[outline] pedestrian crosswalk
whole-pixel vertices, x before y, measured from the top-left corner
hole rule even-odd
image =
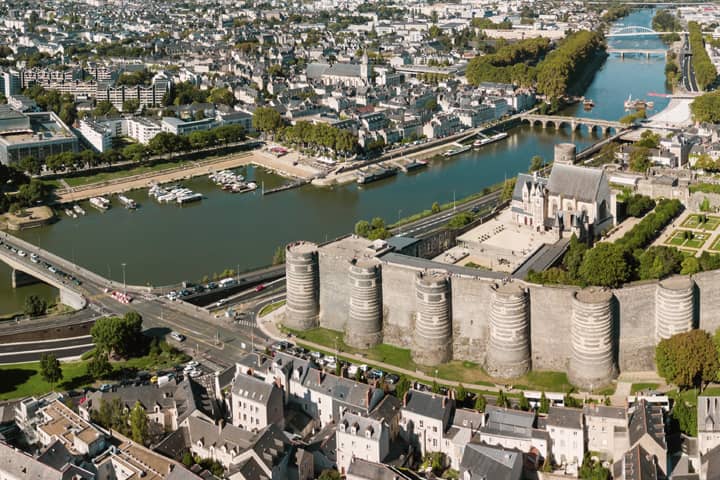
[[[236,320],[237,325],[252,328],[256,328],[257,326],[256,322],[254,320],[242,319],[238,319],[240,320]]]

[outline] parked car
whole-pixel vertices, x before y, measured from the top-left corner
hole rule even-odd
[[[394,374],[387,374],[384,379],[386,384],[392,385],[396,384],[399,380],[400,378],[398,375]]]

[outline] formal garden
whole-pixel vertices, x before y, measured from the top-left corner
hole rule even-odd
[[[700,249],[710,237],[710,233],[697,232],[682,229],[678,229],[673,232],[666,241],[666,244],[680,248]]]

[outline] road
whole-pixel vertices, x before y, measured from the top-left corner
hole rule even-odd
[[[454,215],[464,212],[469,212],[476,208],[483,210],[494,207],[499,204],[500,197],[502,193],[501,191],[496,191],[479,198],[462,204],[458,204],[456,208],[450,209],[392,229],[391,233],[396,235],[416,237],[421,237],[433,231],[445,226]]]
[[[119,315],[134,311],[142,315],[145,329],[152,335],[165,335],[171,331],[175,330],[186,335],[187,339],[182,346],[191,349],[195,357],[209,358],[219,366],[231,365],[248,352],[252,343],[264,345],[268,338],[258,330],[240,325],[224,317],[216,318],[205,310],[183,302],[173,301],[152,293],[133,293],[135,299],[129,304],[123,304],[108,295],[105,291],[113,286],[97,275],[84,275],[82,268],[72,272],[73,276],[81,282],[79,286],[67,282],[66,286],[82,294],[88,301],[88,311]],[[14,254],[13,259],[23,265],[25,271],[41,279],[49,274],[43,264],[30,262],[30,255],[23,257]],[[262,300],[272,292],[265,293],[261,291],[243,297],[245,304],[252,304],[253,297],[257,296]],[[13,361],[27,361],[36,359],[37,351],[34,358],[31,354],[18,353],[18,357],[13,357]],[[5,243],[18,249],[27,247],[21,243],[13,243],[13,237],[9,235],[4,238]],[[27,345],[20,345],[17,350],[27,350]],[[11,254],[9,250],[3,249],[3,254]],[[11,346],[5,353],[13,351]],[[47,261],[42,256],[40,262]]]
[[[687,33],[684,37],[683,44],[680,51],[681,61],[682,84],[685,89],[690,92],[696,92],[700,91],[697,85],[694,69],[692,63],[692,55],[688,48],[688,37]]]

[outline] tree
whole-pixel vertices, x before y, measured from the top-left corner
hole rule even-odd
[[[458,213],[451,218],[447,225],[452,230],[460,229],[465,226],[469,224],[473,221],[473,214],[469,212],[462,212]]]
[[[47,312],[47,302],[43,299],[35,295],[29,295],[25,300],[25,314],[32,317],[43,315]]]
[[[54,385],[63,378],[63,374],[60,362],[53,353],[42,353],[40,361],[40,372],[41,376],[46,382],[50,383],[52,389],[54,390]]]
[[[674,403],[671,415],[674,420],[677,421],[680,431],[690,436],[697,437],[697,408],[688,405],[681,395],[678,395]]]
[[[140,101],[137,99],[128,99],[123,102],[122,107],[123,112],[128,112],[132,113],[137,111],[140,107]]]
[[[658,148],[660,140],[660,135],[655,133],[651,130],[645,130],[641,135],[641,139],[635,143],[637,146],[647,148]]]
[[[87,374],[94,379],[99,379],[106,378],[112,370],[112,367],[108,359],[106,354],[96,350],[93,356],[87,364]]]
[[[483,394],[478,394],[476,398],[474,408],[479,412],[484,412],[486,408],[487,404],[487,402]]]
[[[130,413],[130,419],[131,437],[133,441],[142,445],[145,445],[148,440],[148,433],[149,427],[148,420],[145,409],[142,406],[138,400]]]
[[[537,155],[536,155],[531,158],[530,167],[530,172],[533,172],[542,169],[544,166],[544,160],[541,156]]]
[[[526,411],[530,410],[530,406],[529,401],[525,395],[524,394],[520,396],[519,405],[520,410],[525,411]]]
[[[644,147],[635,147],[631,152],[629,156],[629,168],[633,171],[643,173],[647,171],[650,167],[651,163],[649,159],[649,152],[648,148]]]
[[[590,452],[586,452],[584,456],[583,461],[578,473],[579,478],[583,480],[608,480],[611,478],[610,471],[606,468],[602,466],[602,463],[593,460]]]
[[[503,202],[510,200],[512,197],[516,182],[516,178],[512,178],[504,182],[503,188],[500,199],[502,203]]]
[[[466,390],[462,384],[463,383],[460,383],[457,388],[455,392],[455,396],[456,400],[460,403],[464,403],[467,396],[467,394]]]
[[[585,254],[588,249],[586,244],[578,240],[577,236],[574,233],[571,237],[568,250],[563,259],[563,265],[571,279],[579,279],[579,271],[584,259]]]
[[[91,334],[94,342],[99,351],[112,355],[126,356],[135,351],[139,345],[142,331],[142,317],[135,312],[129,312],[123,317],[107,317],[98,319],[93,326],[91,330]]]
[[[395,386],[395,391],[394,389],[395,394],[398,399],[402,400],[404,396],[409,390],[411,387],[411,383],[409,379],[405,376],[401,376]],[[358,373],[360,370],[358,368]]]
[[[541,396],[539,404],[539,410],[538,408],[539,413],[547,414],[549,411],[550,406],[550,402],[546,395],[544,391],[541,394]]]
[[[227,88],[213,88],[210,93],[208,97],[208,101],[216,104],[233,105],[235,100],[233,93]]]
[[[496,404],[498,407],[506,407],[506,408],[510,406],[509,400],[503,390],[501,388],[498,393],[497,395]]]
[[[440,387],[436,380],[433,380],[432,384],[431,385],[431,392],[435,394],[441,393],[440,392]]]
[[[42,162],[34,157],[30,156],[22,159],[17,164],[20,169],[29,174],[33,175],[37,175],[41,172],[42,168]]]
[[[115,106],[110,102],[105,100],[97,103],[93,113],[94,116],[99,117],[97,116],[116,115],[120,113]]]
[[[612,287],[616,287],[627,281],[630,277],[631,272],[623,250],[619,245],[611,243],[602,242],[586,252],[578,272],[580,277],[588,284],[593,285]]]
[[[699,261],[697,257],[691,256],[692,257],[687,257],[682,261],[680,273],[683,275],[692,275],[700,271],[700,265]]]
[[[656,348],[656,365],[658,372],[668,383],[672,383],[681,388],[700,387],[705,383],[713,381],[717,378],[720,362],[718,358],[718,352],[710,334],[703,330],[692,330],[688,332],[677,334],[668,339],[661,340]]]
[[[277,132],[283,125],[283,121],[279,112],[273,108],[269,107],[258,107],[253,114],[252,123],[254,128],[259,131],[273,133]]]
[[[438,202],[433,202],[432,206],[431,207],[431,213],[436,214],[440,212],[441,211],[440,204],[439,206]]]
[[[324,469],[320,474],[318,478],[318,480],[341,480],[342,477],[338,471],[334,469]]]
[[[285,247],[283,246],[278,246],[275,251],[273,255],[272,262],[273,265],[277,265],[284,264],[285,262]]]

